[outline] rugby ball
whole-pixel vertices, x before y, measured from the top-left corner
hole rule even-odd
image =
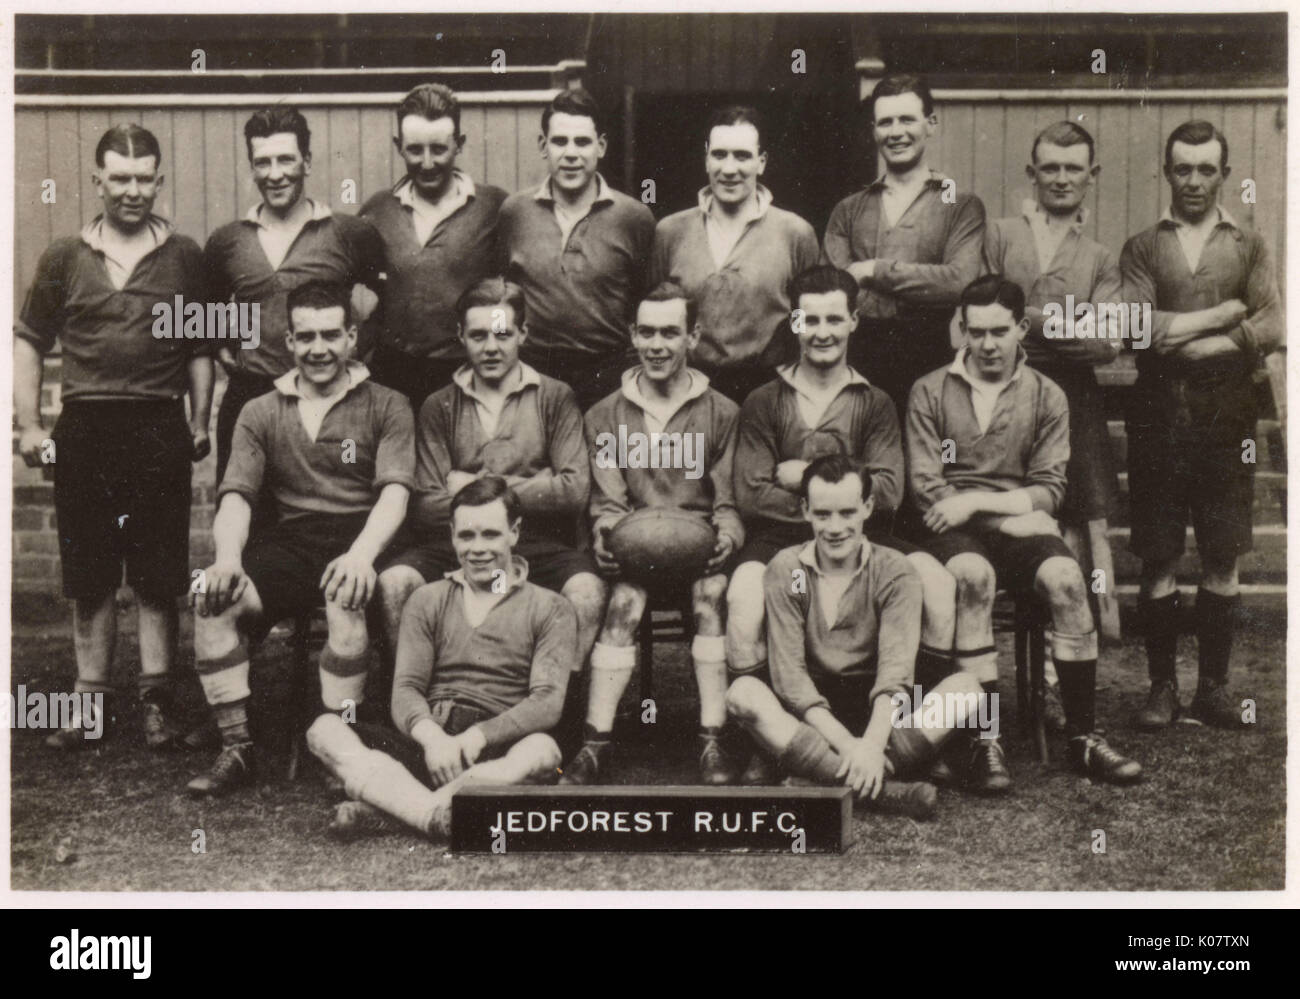
[[[700,515],[676,507],[651,507],[635,511],[625,516],[608,534],[608,547],[627,578],[647,582],[660,582],[666,579],[694,579],[701,574],[716,545],[715,533],[711,524]]]

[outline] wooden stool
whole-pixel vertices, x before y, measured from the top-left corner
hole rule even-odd
[[[639,649],[640,693],[642,702],[653,699],[653,648],[656,637],[662,640],[681,639],[689,645],[694,636],[693,607],[689,587],[685,593],[665,594],[648,593],[647,604],[637,631],[637,641]],[[676,619],[669,619],[656,624],[653,620],[653,610],[668,610],[676,612]]]
[[[1045,728],[1045,709],[1046,687],[1045,671],[1046,651],[1045,630],[1050,621],[1040,601],[1030,596],[1014,597],[1014,630],[1018,721],[1021,732],[1031,732],[1040,762],[1046,766],[1049,759]]]

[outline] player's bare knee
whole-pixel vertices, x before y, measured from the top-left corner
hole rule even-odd
[[[752,676],[742,676],[733,681],[726,693],[726,705],[728,714],[742,724],[751,724],[757,720],[764,699],[763,695],[768,692],[763,682]]]
[[[215,658],[227,652],[237,644],[239,640],[237,605],[232,605],[220,614],[204,616],[196,613],[194,617],[194,644],[196,658],[204,659]]]
[[[1079,564],[1074,559],[1061,556],[1055,556],[1044,561],[1036,573],[1035,582],[1039,592],[1049,600],[1053,606],[1071,607],[1087,601],[1086,587]]]
[[[908,561],[920,576],[922,584],[923,616],[927,624],[932,630],[951,632],[955,624],[957,597],[957,580],[946,568],[930,555],[923,553],[916,553],[907,557]]]
[[[646,601],[646,592],[639,587],[620,582],[614,586],[605,614],[600,640],[604,645],[625,646],[633,644],[635,633],[645,609]]]
[[[743,634],[745,638],[757,640],[765,615],[763,584],[765,566],[757,562],[746,562],[736,569],[727,588],[726,599],[726,610],[729,629]]]
[[[419,572],[410,566],[399,565],[390,567],[379,574],[377,578],[377,590],[386,612],[390,612],[399,616],[409,596],[425,582]]]
[[[327,601],[325,606],[329,645],[337,653],[347,656],[360,655],[367,650],[369,643],[367,624],[364,610],[347,610],[334,601]]]
[[[580,620],[598,620],[604,611],[608,594],[608,588],[604,581],[594,574],[584,572],[571,577],[564,585],[561,592],[574,608]]]
[[[1202,567],[1201,587],[1221,596],[1233,596],[1237,594],[1239,586],[1237,562],[1235,557],[1224,558],[1202,553],[1201,557]]]
[[[992,606],[996,593],[996,574],[991,564],[982,556],[972,553],[961,553],[948,560],[946,567],[955,579],[956,605],[963,608],[984,607]]]

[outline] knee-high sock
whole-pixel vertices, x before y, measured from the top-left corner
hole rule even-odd
[[[1150,681],[1154,684],[1167,681],[1176,683],[1176,657],[1180,620],[1179,594],[1176,590],[1167,596],[1156,599],[1143,598],[1139,603],[1139,616],[1144,635]]]
[[[805,723],[800,723],[791,742],[782,752],[777,765],[790,774],[825,783],[834,783],[842,760],[829,743],[817,730]]]
[[[923,768],[935,755],[936,747],[919,729],[895,727],[891,733],[886,748],[886,758],[892,768],[892,776],[897,779],[908,779],[910,775],[921,773]]]
[[[249,659],[246,642],[241,637],[230,651],[221,656],[210,659],[196,659],[195,666],[207,701],[212,708],[225,746],[242,744],[251,741],[248,725],[248,706],[251,695],[249,684]]]
[[[1066,717],[1066,733],[1069,738],[1091,733],[1095,727],[1095,689],[1098,648],[1097,633],[1095,629],[1083,635],[1071,635],[1053,631],[1051,635],[1051,644],[1060,682],[1062,706]]]
[[[1226,683],[1231,649],[1233,644],[1239,596],[1224,596],[1200,587],[1197,594],[1195,609],[1198,647],[1199,682],[1198,688],[1213,685],[1217,686]]]
[[[695,635],[692,645],[692,658],[700,699],[700,724],[702,728],[721,728],[726,720],[726,704],[727,670],[725,658],[725,639],[721,636],[709,636]]]
[[[633,671],[636,661],[636,646],[611,646],[598,641],[594,646],[590,658],[591,666],[587,715],[587,722],[597,733],[609,733],[612,729],[619,702]]]
[[[349,706],[346,702],[350,701],[352,708],[362,703],[369,660],[369,650],[353,656],[344,656],[338,653],[327,644],[320,654],[319,667],[322,701],[325,708],[331,711],[343,711]]]

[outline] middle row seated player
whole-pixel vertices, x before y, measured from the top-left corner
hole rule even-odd
[[[649,603],[647,587],[622,577],[619,564],[609,550],[607,533],[630,512],[649,507],[672,507],[693,512],[712,526],[717,540],[702,574],[690,583],[695,636],[690,650],[700,699],[699,763],[701,782],[714,785],[731,783],[735,775],[722,744],[727,676],[723,628],[727,581],[745,532],[733,500],[733,467],[738,406],[711,386],[707,376],[687,364],[701,337],[693,302],[681,286],[665,281],[640,301],[630,339],[641,363],[623,373],[621,386],[585,414],[586,438],[592,447],[590,511],[594,552],[601,569],[614,578],[604,622],[592,652],[587,713],[582,747],[563,769],[562,784],[601,784],[617,707],[636,664],[635,634]],[[601,444],[603,434],[618,440],[644,440],[660,452],[643,467],[638,462],[621,469]],[[686,451],[695,441],[693,464],[687,468]]]
[[[202,575],[204,585],[190,596],[195,609],[195,667],[221,735],[222,748],[210,772],[189,782],[192,794],[220,795],[252,780],[255,754],[249,727],[250,677],[249,647],[278,622],[324,604],[329,637],[318,662],[324,709],[338,712],[361,704],[369,659],[369,637],[365,613],[376,584],[374,564],[403,524],[414,476],[413,421],[408,403],[398,392],[370,381],[365,365],[350,359],[357,343],[347,288],[308,283],[288,293],[289,345],[296,366],[275,381],[275,389],[245,404],[234,430],[231,462],[221,484],[213,526],[215,559]],[[276,519],[250,527],[253,510],[266,495],[274,504]]]
[[[873,514],[866,532],[873,543],[902,553],[918,573],[923,587],[922,637],[916,665],[917,682],[927,690],[951,672],[956,592],[954,579],[934,557],[889,533],[904,491],[904,456],[899,425],[890,397],[847,363],[858,315],[859,287],[850,273],[825,264],[799,273],[789,289],[795,310],[791,324],[800,348],[797,362],[777,369],[777,377],[749,395],[742,406],[736,456],[735,491],[747,538],[727,593],[727,658],[732,678],[748,675],[767,681],[769,649],[764,641],[763,577],[768,564],[780,550],[812,540],[813,528],[804,515],[800,499],[802,477],[812,461],[825,454],[848,454],[871,477]],[[741,777],[744,784],[767,784],[771,763],[760,753]]]
[[[523,535],[516,552],[528,562],[531,581],[563,595],[577,610],[578,653],[570,667],[579,672],[595,640],[606,598],[606,587],[590,551],[575,548],[575,525],[585,520],[591,477],[581,415],[570,387],[521,362],[521,352],[531,334],[531,320],[521,288],[499,277],[488,277],[467,289],[457,304],[459,339],[469,359],[453,376],[451,384],[429,396],[420,409],[416,425],[415,496],[410,515],[393,553],[381,564],[378,582],[388,667],[396,654],[404,606],[419,587],[439,580],[459,564],[450,528],[453,498],[470,483],[486,476],[501,476],[511,488],[523,517]]]
[[[1059,679],[1072,768],[1097,780],[1122,784],[1139,780],[1142,767],[1113,750],[1093,727],[1098,641],[1082,572],[1053,518],[1064,493],[1069,452],[1069,412],[1063,390],[1029,366],[1021,343],[1029,329],[1023,289],[996,273],[973,281],[961,294],[961,327],[966,341],[952,362],[920,378],[912,388],[907,417],[908,490],[928,534],[922,545],[945,565],[957,581],[955,654],[958,667],[982,680],[986,694],[996,694],[997,660],[992,614],[997,588],[1038,597],[1049,604],[1052,622],[1050,644]],[[968,780],[978,789],[993,794],[1009,789],[1011,782],[997,738],[975,739],[976,753]]]

